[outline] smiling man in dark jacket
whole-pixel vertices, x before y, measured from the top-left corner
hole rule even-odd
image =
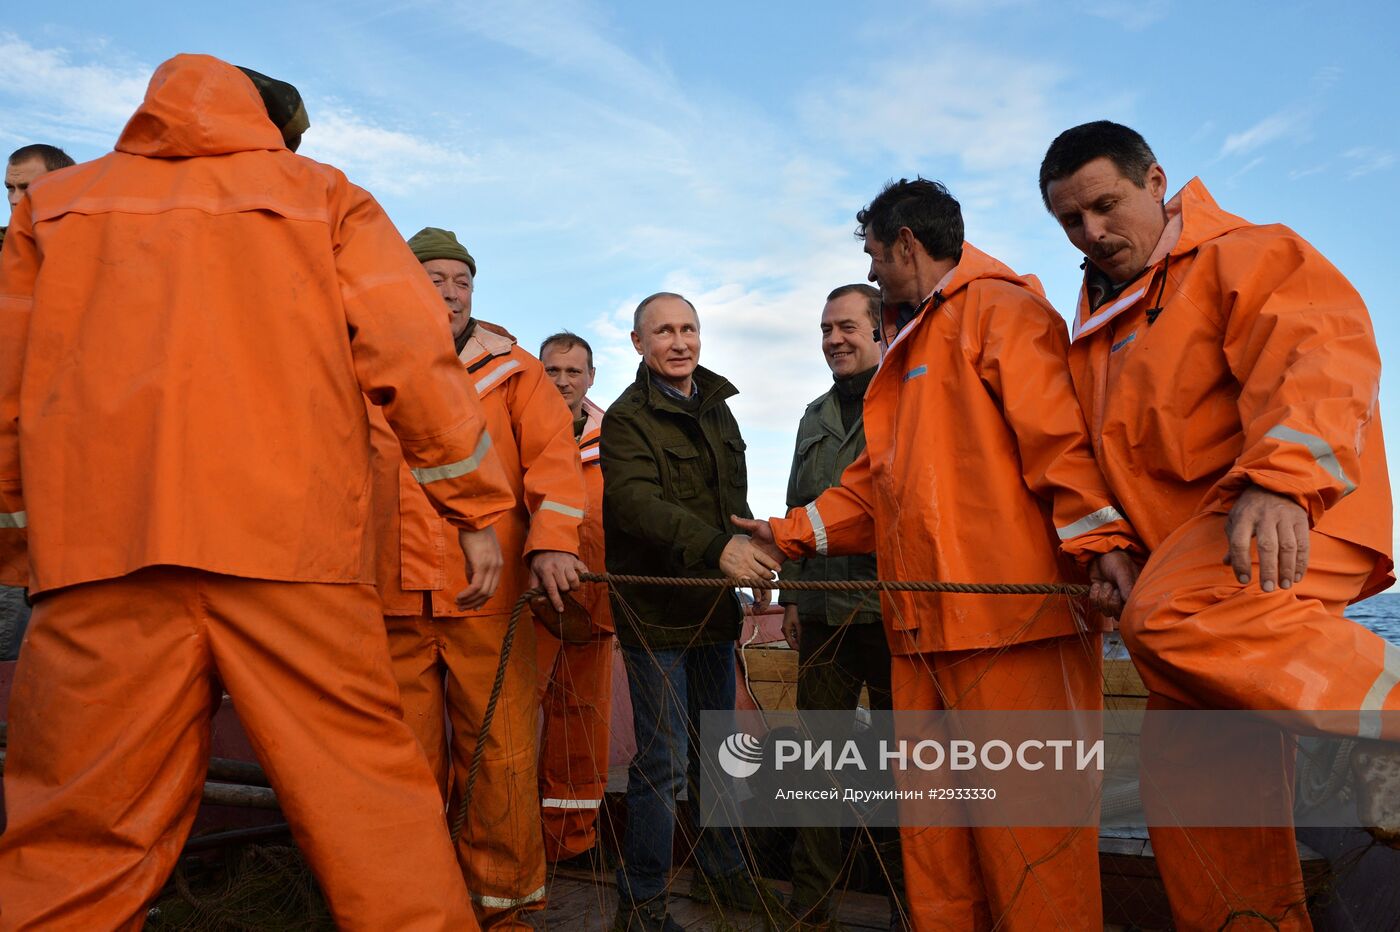
[[[603,514],[607,570],[613,574],[769,578],[779,566],[730,525],[729,515],[749,516],[744,442],[725,400],[738,392],[725,378],[698,366],[700,343],[698,313],[680,294],[660,293],[642,300],[635,313],[632,342],[643,359],[637,378],[608,409],[601,428],[601,460],[604,482]],[[700,710],[732,709],[735,697],[735,645],[742,613],[734,590],[614,586],[614,617],[627,668],[638,751],[629,770],[627,827],[619,876],[620,908],[613,928],[622,932],[668,932],[682,928],[666,913],[665,894],[670,869],[676,795],[689,775],[691,800],[696,799],[699,760],[688,755],[688,731],[697,733]],[[764,905],[746,871],[733,830],[703,829],[697,855],[706,891],[719,905],[754,910]],[[762,603],[767,592],[754,593]]]

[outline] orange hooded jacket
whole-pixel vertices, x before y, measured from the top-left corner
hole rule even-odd
[[[883,579],[973,582],[1045,582],[1069,578],[1059,550],[1080,559],[1136,544],[1129,526],[1112,505],[1104,479],[1095,465],[1065,359],[1067,344],[1063,320],[1045,300],[1037,280],[1020,275],[968,243],[946,282],[892,341],[866,394],[864,415],[867,449],[842,475],[841,483],[804,508],[771,522],[778,545],[788,556],[876,552]],[[1040,597],[889,593],[881,601],[891,652],[897,655],[982,648],[1076,633],[1078,628],[1063,600]]]
[[[1293,499],[1306,510],[1316,531],[1370,549],[1376,566],[1359,599],[1393,583],[1391,498],[1378,407],[1380,359],[1366,305],[1340,272],[1295,232],[1281,225],[1255,225],[1220,209],[1199,179],[1193,179],[1168,206],[1170,222],[1158,251],[1164,255],[1118,296],[1091,309],[1088,286],[1081,292],[1069,360],[1097,456],[1114,494],[1150,551],[1196,513],[1228,511],[1241,488],[1250,483]]]
[[[0,580],[39,591],[122,575],[163,563],[264,580],[364,582],[362,547],[369,503],[369,439],[363,396],[383,406],[423,491],[454,526],[488,526],[510,507],[510,490],[490,447],[480,406],[460,378],[440,300],[382,209],[338,171],[287,151],[251,81],[237,69],[209,56],[181,55],[162,65],[111,155],[40,179],[17,209],[0,266]]]
[[[494,446],[513,492],[513,506],[495,526],[505,563],[496,594],[482,607],[467,612],[456,607],[455,594],[468,585],[464,560],[451,529],[433,512],[387,429],[375,430],[375,492],[376,578],[386,615],[421,615],[424,611],[424,592],[430,593],[433,617],[508,614],[529,580],[525,556],[539,550],[579,553],[579,529],[587,500],[568,406],[545,374],[540,361],[517,345],[514,337],[498,326],[479,320],[459,356],[456,378],[462,386],[475,386]],[[447,320],[440,297],[436,299],[438,316]],[[420,266],[417,274],[428,284]]]

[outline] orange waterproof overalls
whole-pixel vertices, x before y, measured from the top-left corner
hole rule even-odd
[[[382,408],[432,505],[455,527],[484,528],[511,507],[510,487],[491,451],[479,403],[462,382],[439,299],[381,208],[338,171],[287,151],[249,78],[217,58],[181,55],[161,65],[111,155],[41,178],[16,211],[0,264],[0,535],[5,583],[29,586],[36,603],[11,697],[5,787],[8,827],[0,842],[0,929],[137,929],[175,863],[198,808],[208,755],[210,719],[226,689],[341,928],[441,930],[475,927],[428,767],[400,713],[375,594],[362,568],[370,479],[365,395]]]
[[[1092,455],[1065,361],[1067,342],[1063,321],[1045,300],[1035,279],[1022,277],[967,243],[960,262],[889,346],[867,392],[864,410],[867,450],[843,473],[841,484],[771,525],[779,546],[788,556],[876,552],[883,579],[979,582],[1039,582],[1080,578],[1060,552],[1081,558],[1132,545],[1131,530],[1113,506]],[[1061,597],[886,593],[881,604],[892,653],[894,709],[1098,709],[1101,703],[1099,637],[1082,629]],[[901,830],[908,901],[917,929],[1089,929],[1101,924],[1096,834],[1085,828],[945,828],[906,826]]]
[[[607,784],[614,641],[611,607],[606,586],[587,584],[574,596],[591,618],[596,636],[583,643],[565,643],[537,623],[536,628],[538,668],[544,718],[540,755],[540,790],[546,860],[553,862],[570,858],[591,849],[596,842],[596,822]],[[599,440],[603,410],[587,398],[583,407],[587,419],[578,443],[588,501],[580,531],[580,558],[593,572],[605,572],[602,520],[603,481],[599,460]]]
[[[529,583],[528,555],[540,549],[578,554],[578,525],[584,513],[585,493],[569,410],[537,359],[521,348],[505,330],[480,320],[460,353],[457,376],[462,385],[475,385],[496,452],[515,493],[515,505],[495,526],[505,561],[497,594],[481,608],[465,612],[455,606],[455,595],[467,585],[465,564],[453,530],[433,512],[387,432],[376,432],[376,573],[386,618],[390,651],[407,721],[420,740],[447,800],[461,798],[495,673],[511,608]],[[517,628],[508,669],[457,850],[483,928],[530,928],[521,914],[544,907],[545,878],[540,829],[536,755],[539,710],[533,621],[527,611]]]
[[[1377,406],[1380,360],[1365,304],[1341,273],[1295,232],[1280,225],[1257,226],[1221,210],[1197,178],[1168,205],[1169,224],[1152,263],[1114,299],[1091,305],[1086,287],[1076,315],[1070,362],[1099,462],[1117,500],[1151,553],[1122,621],[1124,639],[1151,694],[1149,709],[1400,710],[1400,649],[1341,615],[1346,605],[1392,583],[1391,498]],[[1217,929],[1238,911],[1256,910],[1289,929],[1309,928],[1293,836],[1289,829],[1191,829],[1156,827],[1151,839],[1179,929]],[[1262,592],[1257,573],[1243,586],[1222,559],[1228,548],[1224,521],[1239,491],[1250,484],[1289,497],[1309,512],[1311,561],[1304,579],[1289,589]],[[1247,798],[1288,777],[1283,771],[1229,770],[1229,748],[1194,748],[1193,758],[1230,771],[1234,791]],[[1360,737],[1380,737],[1378,715],[1357,721]],[[1151,780],[1143,784],[1152,817]],[[1285,759],[1276,733],[1274,757]]]

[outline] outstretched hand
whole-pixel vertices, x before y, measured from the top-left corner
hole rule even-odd
[[[753,542],[748,536],[741,534],[732,537],[726,545],[719,558],[719,568],[728,578],[771,579],[780,568],[781,564]]]
[[[742,518],[731,514],[730,520],[732,524],[750,538],[754,546],[763,552],[776,564],[775,569],[780,568],[786,557],[776,545],[774,536],[769,522]]]
[[[1260,587],[1265,592],[1272,592],[1278,585],[1285,589],[1302,580],[1307,568],[1309,556],[1309,529],[1307,512],[1293,500],[1251,485],[1243,491],[1231,509],[1225,526],[1229,548],[1222,562],[1231,565],[1240,584],[1247,584],[1251,578],[1251,541],[1255,542],[1260,566]]]

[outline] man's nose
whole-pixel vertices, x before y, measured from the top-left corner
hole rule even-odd
[[[1103,218],[1091,216],[1085,219],[1084,224],[1085,233],[1089,242],[1097,242],[1104,238],[1107,234],[1107,224]]]

